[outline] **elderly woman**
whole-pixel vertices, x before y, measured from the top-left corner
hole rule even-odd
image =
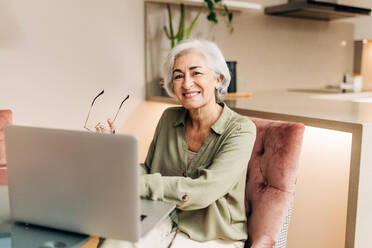
[[[244,200],[247,165],[249,160],[255,139],[256,131],[255,125],[248,119],[232,111],[222,102],[227,90],[230,80],[230,75],[224,58],[218,47],[212,42],[201,40],[192,40],[181,43],[170,52],[164,65],[165,88],[170,96],[177,98],[182,106],[169,108],[165,110],[158,124],[145,162],[142,166],[141,185],[141,196],[149,199],[175,202],[177,206],[177,216],[175,220],[178,230],[170,247],[243,247],[247,236],[247,229]]]

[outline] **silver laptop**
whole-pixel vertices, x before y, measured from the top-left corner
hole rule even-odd
[[[9,183],[10,209],[12,218],[16,221],[50,227],[79,233],[135,242],[148,233],[153,227],[159,223],[175,208],[175,204],[156,201],[140,200],[138,185],[138,142],[134,136],[126,135],[116,135],[30,127],[17,126],[13,125],[5,127],[5,138]]]

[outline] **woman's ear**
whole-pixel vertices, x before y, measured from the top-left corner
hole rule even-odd
[[[218,89],[221,85],[223,78],[224,78],[223,75],[219,75],[217,78],[216,83],[216,89]]]

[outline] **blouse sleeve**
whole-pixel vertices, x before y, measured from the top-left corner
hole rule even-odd
[[[229,192],[241,178],[243,173],[246,173],[248,162],[250,158],[256,135],[256,128],[253,122],[247,122],[239,124],[225,141],[220,150],[216,155],[211,165],[207,168],[200,169],[198,178],[193,179],[188,177],[168,176],[161,176],[159,173],[142,175],[141,196],[157,200],[169,201],[176,202],[178,208],[184,210],[190,210],[201,209],[206,207]]]

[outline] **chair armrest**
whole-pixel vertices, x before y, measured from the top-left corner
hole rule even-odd
[[[278,239],[287,215],[293,195],[291,192],[287,192],[268,186],[267,186],[262,194],[257,198],[257,202],[253,204],[254,208],[252,208],[252,214],[250,217],[248,225],[248,230],[252,244],[251,248],[264,248],[268,247],[272,248],[275,244]]]

